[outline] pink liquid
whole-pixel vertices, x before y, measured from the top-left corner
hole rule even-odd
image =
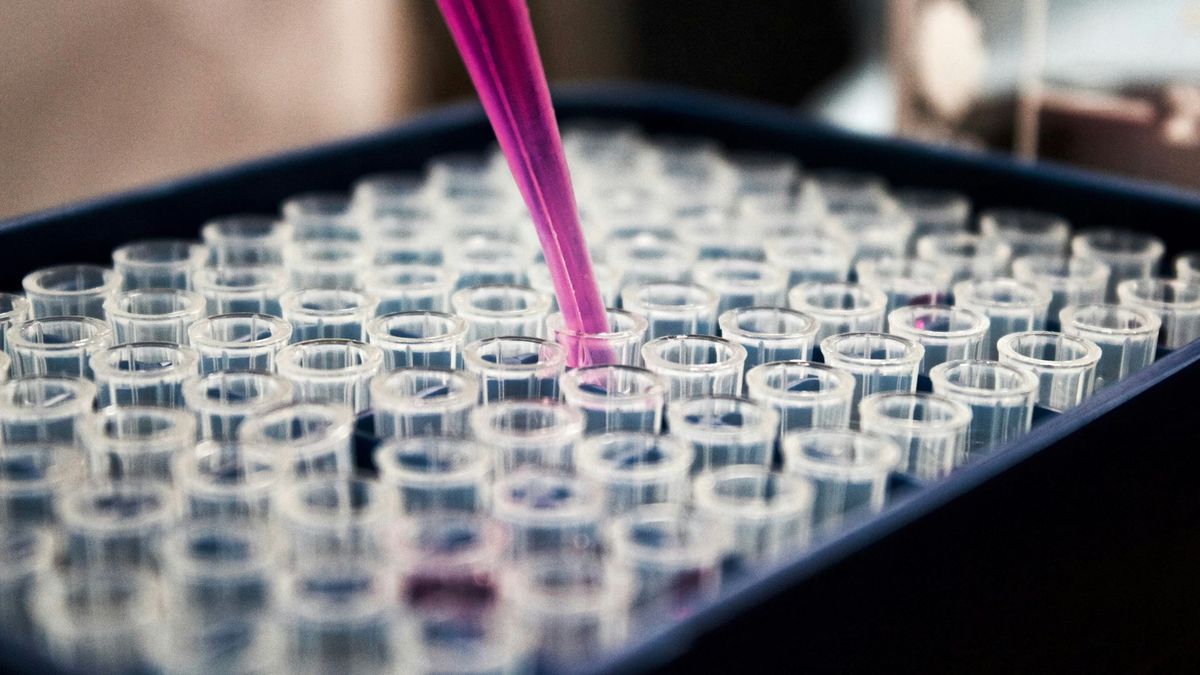
[[[438,0],[439,7],[459,50],[533,220],[567,328],[577,333],[594,334],[607,331],[607,318],[579,221],[569,174],[545,77],[524,0]],[[588,360],[598,363],[612,362],[612,357],[600,352]],[[579,350],[567,349],[573,367]],[[603,352],[611,351],[605,346],[598,347]]]

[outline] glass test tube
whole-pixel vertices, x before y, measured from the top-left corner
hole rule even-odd
[[[656,433],[661,429],[662,414],[666,393],[665,387],[659,377],[647,370],[628,366],[595,366],[567,371],[560,376],[560,384],[564,398],[568,405],[578,409],[584,414],[586,435],[621,431],[642,431]]]
[[[997,278],[988,280],[971,280],[960,282],[954,286],[955,306],[973,310],[988,317],[989,321],[988,333],[981,347],[981,357],[992,359],[997,358],[996,343],[1001,336],[1014,332],[1043,329],[1052,293],[1047,288],[1006,278]]]
[[[646,369],[659,376],[667,388],[667,401],[675,401],[711,395],[737,395],[741,393],[746,351],[741,345],[716,337],[698,335],[663,336],[647,343],[642,348],[642,356]]]
[[[285,292],[280,299],[282,318],[290,322],[292,326],[292,342],[328,338],[366,340],[366,323],[375,316],[379,300],[366,293],[343,289],[324,289],[311,288]]]
[[[34,636],[30,608],[37,585],[53,573],[54,563],[53,538],[48,532],[36,529],[0,528],[0,626],[10,638],[30,642]]]
[[[462,289],[454,293],[450,300],[455,313],[468,321],[469,327],[467,338],[468,342],[490,337],[509,336],[539,337],[543,335],[544,323],[549,310],[550,298],[547,294],[526,287],[505,285],[489,285]]]
[[[599,543],[599,529],[603,516],[603,497],[598,487],[583,479],[530,467],[500,477],[494,484],[492,516],[507,529],[510,555],[518,559],[564,551],[595,548]]]
[[[367,322],[367,334],[369,342],[382,350],[384,358],[384,372],[402,368],[455,368],[460,367],[468,329],[467,321],[456,315],[430,311],[410,311],[383,315]]]
[[[207,252],[205,248],[194,241],[169,239],[135,241],[112,250],[113,270],[121,276],[123,289],[191,289],[193,273],[204,265]]]
[[[182,389],[183,383],[198,373],[198,353],[191,349],[170,343],[143,342],[123,344],[108,348],[91,355],[90,363],[98,391],[98,406],[116,405],[184,407]]]
[[[159,562],[162,539],[174,523],[170,486],[148,481],[118,481],[95,484],[86,483],[62,495],[60,516],[65,544],[66,559],[72,567],[118,569],[133,566],[153,566]]]
[[[948,301],[953,271],[939,261],[917,259],[880,258],[860,260],[855,267],[858,284],[883,291],[887,298],[886,313],[905,306],[935,304]]]
[[[279,351],[276,365],[278,373],[292,381],[295,386],[295,399],[302,402],[323,403],[347,406],[357,414],[369,409],[369,382],[383,367],[383,353],[377,346],[354,340],[340,339],[320,339],[302,342],[287,346]]]
[[[1068,306],[1104,302],[1109,274],[1108,266],[1094,259],[1084,258],[1067,258],[1055,256],[1031,255],[1018,258],[1013,262],[1013,276],[1019,281],[1050,290],[1052,295],[1047,312],[1047,326],[1056,325],[1062,309]]]
[[[1184,346],[1200,336],[1200,281],[1187,282],[1179,280],[1142,278],[1123,281],[1116,287],[1120,304],[1144,309],[1154,313],[1161,321],[1158,347],[1164,350],[1173,350]]]
[[[377,563],[385,560],[387,527],[398,514],[396,495],[377,481],[354,477],[332,476],[279,483],[272,505],[286,560],[296,567],[318,564],[324,561],[354,561]]]
[[[811,231],[767,238],[763,244],[766,261],[788,273],[787,283],[789,288],[805,283],[830,283],[847,281],[854,256],[854,245],[842,237],[819,231]]]
[[[858,403],[873,393],[888,391],[916,391],[918,370],[924,357],[923,345],[904,337],[885,333],[848,333],[827,337],[821,344],[826,364],[850,373],[855,379],[855,384],[851,414],[852,421],[858,419]]]
[[[81,316],[56,316],[38,319],[33,319],[9,328],[6,343],[12,358],[12,371],[14,376],[30,376],[39,375],[92,378],[91,357],[109,347],[112,342],[112,331],[106,323],[99,319]]]
[[[141,571],[83,570],[48,575],[39,582],[32,593],[30,610],[39,642],[54,663],[63,668],[80,672],[133,672],[151,669],[151,651],[161,619],[157,583],[151,575]]]
[[[849,372],[824,364],[805,361],[781,361],[756,366],[747,373],[746,379],[748,395],[751,400],[772,407],[779,415],[779,433],[781,437],[790,431],[817,428],[848,428],[850,421],[854,390],[856,385],[854,376]]]
[[[971,206],[969,199],[963,194],[949,190],[922,188],[908,188],[895,191],[894,196],[900,208],[912,218],[914,223],[912,242],[916,242],[926,235],[946,234],[965,231],[970,214]]]
[[[237,214],[211,220],[202,227],[201,236],[208,253],[208,264],[217,267],[260,266],[281,266],[283,262],[283,252],[292,235],[291,225],[268,216],[251,214]]]
[[[295,241],[285,249],[285,265],[290,286],[297,289],[360,289],[364,287],[364,272],[370,265],[369,251],[357,241],[312,240],[308,241]]]
[[[31,303],[24,295],[0,292],[0,350],[6,350],[6,335],[10,326],[22,324],[31,317]]]
[[[1012,248],[1002,240],[965,232],[929,235],[917,241],[916,249],[918,258],[939,263],[951,269],[953,283],[966,280],[990,279],[1006,274],[1012,254]]]
[[[684,504],[691,489],[689,474],[694,461],[694,452],[691,446],[681,438],[657,435],[649,432],[615,432],[592,436],[582,441],[577,451],[576,468],[578,474],[599,486],[603,494],[604,508],[607,514],[620,514],[644,505],[663,503]]]
[[[189,411],[149,407],[107,407],[86,417],[79,429],[80,441],[86,455],[90,476],[112,480],[132,480],[171,483],[171,465],[174,455],[192,450],[196,437],[196,419]]]
[[[1037,255],[1061,257],[1065,254],[1070,236],[1070,225],[1066,220],[1054,214],[1024,209],[997,208],[983,211],[979,216],[980,229],[983,236],[1000,239],[1010,246],[1014,257]]]
[[[763,363],[787,360],[808,360],[811,356],[819,326],[818,321],[812,317],[797,311],[779,307],[746,307],[725,311],[718,319],[722,338],[741,345],[747,352],[746,367],[753,367]]]
[[[188,330],[189,342],[200,358],[200,372],[204,374],[220,371],[244,371],[249,370],[274,372],[278,350],[288,344],[292,330],[289,323],[275,316],[248,313],[211,316],[194,323]]]
[[[795,475],[775,472],[764,466],[733,465],[702,474],[695,479],[693,500],[697,513],[720,529],[722,538],[732,543],[732,551],[745,563],[761,563],[776,559],[807,544],[811,533],[816,490],[809,482]]]
[[[972,413],[967,442],[967,459],[984,454],[1001,445],[1026,433],[1031,427],[1033,411],[1038,394],[1038,377],[1030,371],[1000,362],[969,359],[947,362],[934,367],[930,372],[934,392],[967,405]]]
[[[566,367],[566,350],[559,344],[532,337],[493,337],[472,342],[463,350],[464,369],[478,377],[481,400],[484,404],[516,399],[559,398],[559,378]]]
[[[978,358],[991,321],[984,314],[966,308],[943,305],[919,305],[899,308],[890,313],[888,319],[888,332],[911,340],[924,347],[924,353],[920,366],[920,374],[927,375],[932,367],[947,361]]]
[[[575,447],[582,435],[584,423],[582,411],[552,400],[506,400],[487,406],[478,407],[470,413],[470,424],[475,438],[490,445],[495,451],[494,470],[501,475],[510,473],[525,465],[570,473],[574,465]]]
[[[730,396],[710,396],[673,403],[667,412],[670,435],[686,441],[694,451],[693,474],[735,464],[746,464],[769,466],[772,460],[780,417],[770,406]]]
[[[815,338],[818,345],[824,338],[832,335],[851,332],[882,331],[887,299],[883,291],[858,284],[836,282],[832,283],[805,283],[791,289],[788,294],[789,306],[816,319],[819,325]]]
[[[271,496],[280,478],[276,460],[268,450],[230,440],[206,440],[196,444],[194,451],[176,454],[172,472],[181,517],[185,520],[228,522],[246,521],[265,524],[271,511]]]
[[[718,295],[718,314],[734,308],[783,305],[789,274],[771,264],[744,260],[725,259],[699,261],[692,270],[694,282],[698,285],[709,289]]]
[[[567,328],[560,312],[551,313],[546,320],[548,337],[566,350],[567,361],[575,368],[604,365],[620,365],[637,366],[640,361],[640,349],[645,340],[648,323],[643,316],[626,311],[609,308],[607,312],[608,330],[602,333],[589,334],[573,331]]]
[[[286,198],[281,205],[281,213],[285,221],[292,225],[294,241],[357,241],[362,235],[352,211],[349,196],[339,192],[318,192],[303,193]]]
[[[0,446],[0,522],[6,528],[26,529],[52,526],[57,518],[59,496],[66,490],[74,488],[83,479],[84,473],[81,453],[71,445],[47,443],[6,443]]]
[[[633,576],[636,588],[634,604],[635,612],[644,616],[672,615],[686,610],[705,598],[711,597],[720,589],[722,560],[730,544],[701,519],[681,506],[670,504],[657,504],[638,508],[616,518],[607,530],[614,562]]]
[[[1096,303],[1064,307],[1060,315],[1062,332],[1091,340],[1100,348],[1101,354],[1096,367],[1095,390],[1099,390],[1117,382],[1149,365],[1154,361],[1161,322],[1157,315],[1145,309],[1129,305],[1112,305]]]
[[[468,513],[482,513],[488,510],[490,500],[492,449],[468,438],[426,437],[394,438],[378,446],[374,453],[375,464],[379,471],[380,482],[398,495],[400,514],[407,516],[455,512]]]
[[[417,311],[448,311],[450,307],[450,296],[456,285],[457,273],[442,267],[424,264],[398,264],[370,269],[365,274],[365,289],[381,301],[376,311],[381,315],[398,312]]]
[[[892,439],[874,434],[848,430],[817,429],[797,432],[783,436],[784,470],[811,482],[816,491],[813,507],[814,526],[818,533],[828,532],[836,528],[848,517],[881,511],[885,501],[889,474],[898,467],[901,459],[901,450]]]
[[[653,283],[626,287],[621,292],[622,306],[626,311],[643,316],[647,321],[646,341],[671,335],[709,335],[715,332],[719,298],[714,292],[694,285],[678,283]]]
[[[261,524],[250,522],[235,523],[227,522],[220,523],[198,521],[181,525],[165,536],[162,553],[162,572],[164,601],[171,614],[183,615],[198,623],[214,623],[252,617],[268,608],[275,569],[268,534]]]
[[[120,276],[111,269],[95,265],[77,264],[48,267],[32,272],[24,277],[22,283],[26,295],[30,303],[30,314],[32,318],[71,316],[81,316],[104,319],[103,302],[120,288]]]
[[[49,443],[74,445],[77,437],[77,429],[82,417],[92,409],[97,390],[93,383],[76,378],[35,376],[11,380],[0,385],[0,440],[7,444],[32,443]]]
[[[971,420],[971,410],[963,403],[937,394],[900,392],[884,392],[865,397],[859,405],[862,430],[891,438],[901,450],[901,458],[897,471],[920,480],[935,480],[945,477],[965,460],[968,428]]]
[[[229,266],[216,268],[203,268],[195,275],[195,288],[206,300],[208,316],[236,313],[257,313],[278,316],[281,312],[279,299],[288,288],[288,277],[285,268],[273,266]]]
[[[407,368],[375,376],[370,383],[372,405],[375,418],[375,435],[381,438],[428,436],[461,437],[469,434],[468,416],[479,400],[479,384],[477,378],[466,372],[435,369]]]
[[[287,379],[270,373],[250,371],[220,371],[187,380],[182,385],[182,396],[187,408],[196,413],[200,439],[236,440],[238,429],[245,420],[293,401],[294,385]]]
[[[188,345],[188,326],[206,316],[206,304],[202,296],[191,291],[176,289],[137,289],[120,293],[109,298],[104,305],[105,312],[113,331],[115,344],[138,342],[165,342],[183,345]]]
[[[348,407],[311,403],[295,403],[275,409],[259,416],[246,419],[238,433],[241,442],[264,449],[278,462],[281,475],[314,476],[329,474],[347,475],[353,471],[353,448],[354,414]]]
[[[1106,299],[1113,301],[1117,299],[1117,286],[1121,281],[1153,277],[1157,275],[1165,249],[1162,239],[1152,235],[1125,229],[1103,228],[1078,233],[1071,240],[1071,252],[1074,257],[1092,259],[1107,265],[1110,269]]]
[[[1039,382],[1037,403],[1046,408],[1061,412],[1077,405],[1091,396],[1094,386],[1096,367],[1101,355],[1100,347],[1088,339],[1051,331],[1029,331],[1009,334],[1000,339],[998,346],[1001,362],[1029,370],[1038,377]]]

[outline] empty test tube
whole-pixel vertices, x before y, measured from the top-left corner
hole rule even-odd
[[[880,176],[867,172],[839,169],[820,169],[811,173],[831,212],[836,213],[852,209],[862,209],[876,206],[888,197],[888,187],[886,181]]]
[[[31,600],[37,584],[53,573],[54,555],[52,536],[47,532],[35,529],[11,529],[6,527],[0,530],[0,625],[8,636],[27,641],[33,638],[33,627],[30,612]]]
[[[217,622],[240,618],[250,618],[268,608],[275,569],[267,533],[262,525],[248,521],[240,523],[195,521],[176,528],[165,536],[162,552],[162,574],[164,602],[171,612],[185,615],[198,623]]]
[[[722,562],[730,543],[713,530],[704,520],[681,506],[672,504],[657,504],[638,508],[620,516],[611,523],[607,533],[614,562],[633,576],[636,588],[634,604],[636,611],[645,615],[673,614],[688,609],[698,602],[715,594],[721,585]]]
[[[692,447],[694,453],[693,474],[735,464],[747,464],[769,466],[772,460],[779,423],[779,415],[768,405],[729,396],[710,396],[673,403],[667,410],[670,435],[682,439]]]
[[[510,555],[518,559],[564,551],[594,548],[599,544],[599,530],[603,514],[603,497],[598,486],[584,479],[532,467],[528,467],[497,479],[494,485],[492,515],[507,530]]]
[[[917,342],[901,336],[884,333],[871,333],[862,332],[834,335],[822,341],[821,346],[827,364],[850,373],[856,379],[851,414],[852,420],[857,419],[857,406],[865,397],[878,392],[893,391],[912,392],[916,390],[918,372],[924,356],[924,347]]]
[[[624,365],[635,366],[640,363],[640,349],[645,340],[648,322],[642,315],[610,308],[606,311],[608,328],[604,333],[582,333],[568,329],[560,312],[551,313],[546,320],[548,337],[562,346],[566,351],[567,362],[574,367],[582,367],[602,365]]]
[[[1154,277],[1158,274],[1165,248],[1161,239],[1153,235],[1124,229],[1103,228],[1081,232],[1071,239],[1071,252],[1074,257],[1095,260],[1109,266],[1110,272],[1106,297],[1110,301],[1117,300],[1117,288],[1119,283],[1126,280]]]
[[[919,373],[927,376],[931,368],[946,361],[979,358],[991,322],[984,314],[967,308],[943,305],[918,305],[899,308],[890,313],[888,319],[888,332],[909,339],[924,347]]]
[[[266,523],[271,510],[272,493],[281,478],[276,459],[268,450],[230,440],[206,440],[196,444],[194,451],[177,454],[174,460],[172,474],[181,517],[186,521],[239,522]]]
[[[533,257],[532,253],[523,242],[506,239],[480,236],[470,236],[463,240],[456,239],[454,245],[447,248],[445,265],[458,275],[457,287],[461,289],[487,285],[509,285],[522,286],[527,283],[526,271]]]
[[[556,401],[544,400],[508,400],[477,408],[470,413],[470,424],[475,438],[490,445],[495,451],[494,468],[497,474],[506,474],[525,466],[568,472],[572,470],[576,445],[582,436],[584,424],[583,414],[578,410]]]
[[[1194,252],[1187,252],[1179,255],[1175,258],[1174,267],[1177,279],[1187,282],[1200,280],[1200,253]]]
[[[184,407],[183,383],[198,374],[198,355],[194,350],[169,343],[144,342],[123,344],[108,348],[91,355],[90,363],[98,391],[98,406],[116,405]]]
[[[948,301],[951,286],[952,270],[939,261],[916,259],[888,258],[860,260],[855,267],[858,284],[883,291],[887,298],[886,313],[905,306],[935,304]]]
[[[279,466],[280,474],[286,476],[313,476],[325,474],[349,474],[353,469],[353,445],[354,415],[348,407],[310,403],[297,403],[281,407],[245,421],[239,431],[239,438],[245,444],[261,448],[271,454]]]
[[[274,219],[268,216],[249,214],[238,214],[214,219],[206,223],[201,230],[201,237],[207,250],[207,264],[217,267],[260,266],[282,266],[284,251],[292,236],[292,225]]]
[[[681,504],[686,502],[689,491],[689,476],[694,460],[694,452],[691,446],[681,438],[645,432],[615,432],[593,436],[582,441],[577,451],[576,468],[579,475],[592,481],[602,489],[605,513],[618,514],[649,504]]]
[[[187,290],[173,289],[135,289],[112,296],[105,303],[105,312],[113,331],[115,344],[139,342],[164,342],[184,345],[188,344],[187,330],[190,325],[206,316],[206,304],[204,298],[198,294]]]
[[[948,190],[924,188],[909,188],[895,191],[894,196],[899,206],[913,219],[914,227],[911,240],[915,243],[925,236],[946,234],[965,231],[972,207],[969,200],[964,194]]]
[[[968,428],[971,420],[971,411],[965,404],[938,394],[899,392],[884,392],[865,397],[859,405],[861,430],[891,438],[901,450],[901,459],[896,471],[921,480],[936,480],[946,476],[965,460]]]
[[[429,311],[410,311],[384,315],[371,320],[367,324],[367,335],[369,342],[382,350],[384,359],[384,372],[402,368],[460,368],[468,327],[466,320],[455,315]]]
[[[369,174],[360,178],[353,184],[351,192],[351,206],[361,219],[371,220],[378,215],[411,209],[420,209],[426,204],[428,197],[425,178],[416,173],[397,172]]]
[[[647,343],[642,348],[642,356],[646,369],[659,376],[667,388],[667,401],[674,401],[713,395],[728,395],[735,396],[741,393],[746,351],[741,345],[716,337],[698,335],[663,336]]]
[[[65,544],[66,559],[71,566],[81,568],[107,568],[118,569],[131,566],[153,566],[158,562],[162,540],[173,524],[175,519],[169,486],[150,481],[115,481],[117,482],[87,483],[62,495],[60,502],[60,516]]]
[[[375,266],[403,265],[441,265],[444,261],[443,236],[439,236],[436,223],[428,212],[421,209],[404,216],[388,215],[371,221],[365,233],[367,244],[373,253],[372,261]]]
[[[740,307],[777,306],[783,304],[785,293],[788,287],[788,274],[775,266],[765,263],[743,260],[727,259],[700,261],[693,268],[693,280],[698,285],[709,289],[718,295],[718,313]]]
[[[694,285],[678,283],[652,283],[626,287],[621,291],[622,306],[625,310],[645,317],[647,324],[646,341],[669,335],[710,335],[715,333],[719,298],[714,292]]]
[[[406,516],[455,512],[468,513],[483,513],[488,510],[490,502],[492,451],[488,446],[468,439],[429,436],[425,437],[395,438],[378,446],[374,453],[375,466],[379,469],[380,482],[397,494],[400,513]]]
[[[292,226],[292,238],[296,241],[358,241],[361,237],[361,229],[351,208],[351,203],[348,195],[337,192],[309,192],[292,196],[284,200],[281,206],[281,212],[284,221]]]
[[[666,390],[661,380],[650,371],[629,366],[595,366],[567,371],[559,377],[562,393],[567,404],[584,412],[585,434],[596,434],[622,431],[627,432],[639,431],[657,433],[661,427]]]
[[[279,299],[290,286],[285,268],[272,266],[231,266],[215,268],[203,268],[195,276],[195,288],[206,300],[208,316],[235,313],[259,313],[277,316],[281,313]]]
[[[96,394],[94,383],[76,378],[35,376],[11,380],[0,385],[0,440],[7,444],[30,443],[48,443],[74,445],[77,437],[77,427],[84,415],[92,410]]]
[[[1031,427],[1034,405],[1037,399],[1039,382],[1035,374],[1023,368],[994,361],[968,359],[947,362],[934,367],[930,372],[934,392],[967,405],[971,410],[971,421],[968,432],[967,447],[967,459],[976,457],[1026,433]]]
[[[1052,293],[1045,287],[1006,278],[997,278],[986,280],[971,280],[960,282],[954,286],[954,305],[972,310],[988,317],[989,321],[988,333],[981,347],[980,357],[992,359],[997,358],[996,343],[1001,336],[1014,332],[1043,329]]]
[[[1101,355],[1099,347],[1087,338],[1050,331],[1028,331],[1008,334],[1000,339],[998,346],[1001,362],[1029,370],[1038,377],[1039,382],[1037,403],[1050,410],[1063,411],[1077,405],[1092,395],[1094,384],[1096,367]]]
[[[0,447],[0,522],[4,528],[29,529],[50,526],[56,521],[60,496],[67,490],[75,488],[84,477],[82,454],[72,445],[48,443],[6,443]]]
[[[366,248],[356,241],[311,240],[294,242],[285,249],[285,261],[290,287],[298,289],[360,289],[364,287],[364,272],[371,262]]]
[[[854,244],[842,237],[821,231],[809,231],[804,233],[794,232],[787,235],[767,238],[763,244],[766,261],[787,272],[789,288],[805,283],[823,283],[842,282],[847,280],[854,257]]]
[[[182,395],[188,409],[195,412],[198,420],[199,437],[203,439],[234,440],[242,423],[247,419],[292,402],[294,395],[294,385],[287,379],[270,373],[251,371],[218,371],[184,381],[182,388]]]
[[[1154,361],[1161,322],[1157,315],[1145,309],[1129,305],[1110,305],[1097,303],[1069,306],[1060,313],[1062,332],[1088,339],[1100,348],[1101,354],[1096,367],[1095,390],[1099,390],[1117,382],[1149,365]]]
[[[1002,240],[1010,246],[1014,257],[1031,255],[1054,256],[1063,256],[1066,252],[1070,235],[1070,225],[1066,220],[1053,214],[1032,210],[1004,208],[984,210],[979,217],[979,226],[983,236]]]
[[[889,257],[903,257],[908,248],[914,226],[912,218],[897,206],[889,196],[878,205],[861,209],[851,208],[836,212],[834,222],[837,232],[853,242],[855,246],[855,261],[868,258]]]
[[[366,340],[366,323],[375,316],[379,300],[363,292],[344,289],[327,289],[309,288],[304,290],[288,291],[282,295],[280,301],[282,317],[292,324],[292,342],[326,338]]]
[[[248,370],[274,372],[277,354],[290,340],[292,329],[289,323],[277,317],[263,314],[244,313],[212,316],[194,323],[188,330],[189,342],[200,358],[200,372],[204,374],[220,371]]]
[[[1012,248],[1003,240],[965,232],[926,235],[917,241],[916,250],[920,259],[936,262],[950,269],[953,282],[975,279],[989,279],[1003,275],[1007,272],[1012,254]]]
[[[13,359],[11,366],[14,377],[40,375],[92,378],[91,360],[92,356],[108,348],[112,341],[112,330],[103,320],[82,316],[56,316],[38,319],[33,319],[8,328],[7,348]]]
[[[453,294],[450,301],[455,313],[468,321],[469,327],[467,338],[468,342],[490,337],[507,336],[539,337],[543,335],[545,319],[549,312],[550,298],[547,294],[526,287],[507,285],[490,285],[461,289]]]
[[[82,316],[104,319],[104,301],[120,287],[120,276],[111,269],[95,265],[77,264],[53,266],[35,271],[25,276],[21,284],[30,303],[31,318],[70,316]]]
[[[196,437],[196,419],[189,411],[162,408],[129,406],[105,408],[86,417],[79,430],[80,438],[91,476],[111,480],[134,480],[170,483],[172,462],[175,455],[193,450]]]
[[[151,669],[153,644],[161,621],[157,581],[148,573],[140,571],[80,570],[47,575],[32,589],[30,610],[38,640],[54,663],[62,668],[83,672],[129,672]]]
[[[207,250],[195,241],[169,239],[136,241],[116,248],[112,254],[114,271],[120,275],[124,289],[179,289],[186,290],[192,287],[192,275],[205,264]]]
[[[856,384],[854,376],[849,372],[824,364],[805,361],[781,361],[756,366],[747,373],[746,379],[748,395],[751,400],[772,407],[778,414],[780,436],[794,430],[817,428],[847,428],[850,422]]]
[[[331,561],[381,562],[385,555],[387,528],[398,513],[395,494],[377,481],[363,478],[332,476],[280,483],[274,496],[273,513],[281,536],[284,556],[292,565],[301,567]]]
[[[6,335],[9,328],[14,325],[18,325],[28,320],[31,315],[31,303],[24,295],[0,292],[0,350],[6,349]]]
[[[1161,321],[1158,346],[1163,350],[1173,350],[1184,346],[1200,336],[1200,281],[1188,281],[1154,278],[1142,278],[1123,281],[1117,287],[1117,295],[1121,304],[1144,309],[1154,313]]]
[[[898,467],[901,459],[901,450],[891,438],[850,430],[817,429],[797,432],[784,436],[782,446],[785,471],[811,482],[816,491],[813,507],[814,526],[818,533],[828,532],[842,523],[846,518],[880,511],[885,501],[889,474]]]
[[[741,345],[747,352],[746,367],[750,368],[763,363],[787,360],[808,360],[811,356],[819,326],[818,321],[804,313],[780,307],[745,307],[725,311],[718,319],[722,338]]]
[[[407,368],[375,376],[370,384],[372,405],[375,417],[375,435],[381,438],[428,436],[461,437],[469,434],[468,416],[479,400],[479,384],[475,377],[465,372],[436,369]]]
[[[834,282],[830,283],[805,283],[791,289],[788,296],[791,307],[816,319],[819,325],[815,338],[818,345],[824,338],[840,333],[882,330],[887,299],[883,291],[853,283]]]
[[[1059,256],[1030,255],[1018,258],[1013,262],[1013,277],[1019,281],[1050,290],[1051,299],[1047,312],[1046,327],[1055,327],[1062,309],[1068,306],[1104,302],[1109,274],[1107,265],[1094,259],[1086,258],[1066,258]]]
[[[557,398],[559,393],[559,378],[566,366],[566,351],[560,344],[530,337],[491,337],[467,344],[463,354],[465,369],[478,377],[481,400],[485,404],[514,399]]]
[[[720,537],[730,542],[734,554],[744,563],[754,564],[774,560],[805,545],[810,538],[816,492],[809,482],[793,474],[774,472],[763,466],[733,465],[702,474],[695,479],[693,500],[697,513],[721,530]]]
[[[401,264],[374,268],[365,272],[365,286],[367,291],[379,299],[378,314],[383,315],[396,312],[419,311],[448,311],[450,307],[449,299],[457,280],[457,274],[446,268],[424,264]]]
[[[369,382],[383,367],[383,353],[377,346],[354,340],[340,339],[320,339],[302,342],[287,346],[279,351],[276,365],[278,374],[294,382],[296,401],[348,406],[356,414],[369,408]]]

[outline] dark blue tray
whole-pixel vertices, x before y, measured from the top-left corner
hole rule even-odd
[[[1170,354],[1118,386],[1108,388],[1079,408],[1040,423],[1029,435],[938,484],[911,492],[879,516],[734,588],[686,620],[651,634],[591,670],[608,672],[663,670],[746,672],[753,668],[792,671],[1112,671],[1196,668],[1200,631],[1200,492],[1192,482],[1200,469],[1195,393],[1200,390],[1199,342]],[[632,121],[651,131],[706,135],[734,147],[793,152],[808,165],[863,168],[885,175],[897,185],[947,186],[969,193],[977,207],[1018,205],[1055,211],[1081,227],[1105,224],[1153,231],[1165,239],[1170,253],[1200,247],[1200,197],[1051,166],[1030,166],[987,155],[971,155],[896,141],[865,138],[802,120],[782,109],[663,87],[615,86],[565,90],[555,96],[560,118],[612,118]],[[311,189],[343,189],[366,173],[419,168],[433,154],[484,147],[492,136],[478,107],[470,105],[439,110],[383,133],[276,157],[0,223],[0,288],[18,288],[25,272],[52,263],[107,260],[113,246],[145,236],[195,236],[204,220],[235,212],[274,212],[284,197]],[[45,672],[19,645],[0,643],[0,661],[12,668]]]

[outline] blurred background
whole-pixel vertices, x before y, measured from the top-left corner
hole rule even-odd
[[[617,79],[675,83],[773,102],[856,130],[1061,162],[1195,189],[1200,187],[1200,0],[852,0],[809,2],[790,0],[529,0],[548,74],[554,83]],[[471,96],[470,86],[432,0],[206,0],[197,3],[174,0],[4,0],[0,10],[0,218],[386,126],[421,110]]]

